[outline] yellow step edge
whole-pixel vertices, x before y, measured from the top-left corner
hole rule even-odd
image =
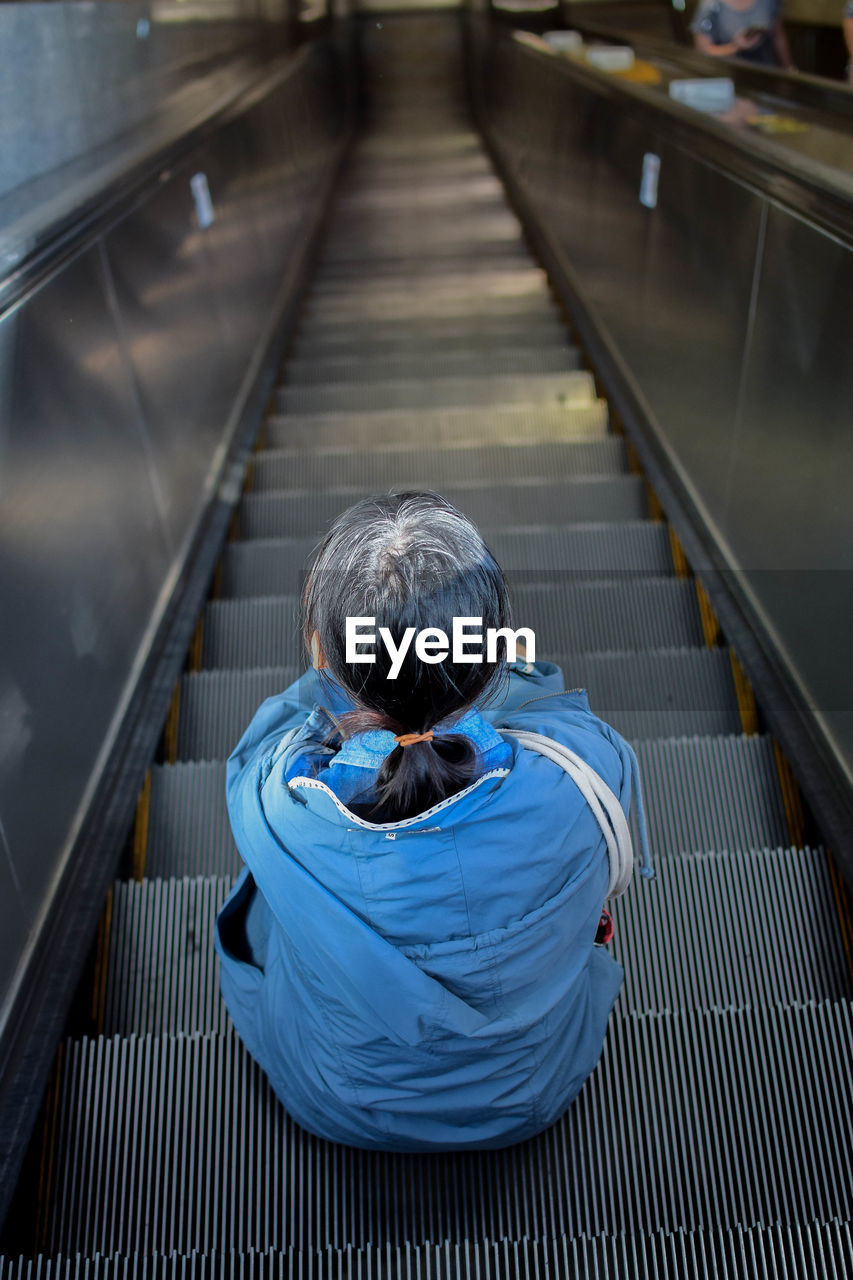
[[[151,773],[150,768],[146,773],[144,782],[138,801],[133,840],[132,869],[132,878],[137,881],[143,881],[145,874],[145,869],[150,809],[151,783]]]
[[[729,654],[733,679],[743,732],[746,736],[752,736],[758,733],[758,716],[756,699],[750,682],[733,649],[729,648]]]

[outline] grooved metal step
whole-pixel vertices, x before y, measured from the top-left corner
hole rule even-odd
[[[200,878],[148,878],[143,881],[119,881],[113,886],[105,968],[106,978],[99,1030],[104,1035],[153,1034],[204,1031],[226,1032],[231,1025],[219,990],[219,960],[213,946],[214,919],[234,882],[233,876]]]
[[[533,374],[482,378],[474,377],[443,377],[427,381],[423,378],[383,382],[338,384],[329,387],[297,386],[279,388],[276,393],[277,412],[294,414],[344,412],[400,408],[411,410],[433,408],[451,408],[497,406],[512,404],[558,408],[568,407],[578,400],[589,401],[589,375],[582,371],[570,371],[564,374]]]
[[[306,303],[303,313],[305,323],[363,325],[394,320],[419,321],[425,318],[437,319],[442,316],[473,319],[487,313],[513,320],[518,325],[528,320],[548,318],[554,314],[551,298],[543,284],[524,293],[518,289],[491,296],[480,292],[473,294],[469,290],[449,297],[436,292],[425,298],[411,293],[384,298],[346,301],[325,300],[321,303]]]
[[[184,675],[181,680],[177,740],[177,759],[182,760],[221,760],[226,758],[237,744],[252,715],[264,700],[290,685],[300,674],[302,666],[295,666],[242,671],[205,671]]]
[[[618,1006],[621,1013],[660,1013],[705,1008],[746,1008],[846,998],[850,991],[844,944],[838,932],[823,927],[834,911],[833,889],[823,849],[765,849],[749,853],[684,855],[661,860],[653,889],[637,877],[627,893],[610,907],[615,923],[614,952],[626,971]],[[212,944],[214,920],[234,881],[228,876],[117,882],[113,890],[109,924],[107,976],[100,1030],[104,1035],[224,1031],[229,1023],[219,992],[219,963]],[[767,921],[765,902],[778,903],[772,922]]]
[[[580,655],[555,655],[553,659],[563,669],[567,686],[586,688],[593,711],[630,739],[700,735],[709,736],[738,733],[741,728],[728,651],[691,649],[643,653]],[[298,675],[298,667],[204,671],[185,675],[181,682],[176,758],[197,761],[225,759],[239,740],[247,724],[264,699],[286,688]]]
[[[741,733],[741,723],[728,651],[698,648],[626,653],[588,654],[571,653],[554,659],[563,670],[566,686],[586,688],[592,710],[629,740],[692,736],[715,736]]]
[[[577,399],[564,406],[512,406],[507,408],[479,409],[474,408],[353,411],[339,411],[327,414],[274,416],[265,423],[266,441],[270,447],[308,447],[347,446],[354,450],[369,449],[388,444],[421,444],[425,439],[435,446],[446,444],[573,440],[603,437],[607,432],[608,412],[606,403],[591,396],[591,383],[578,387]]]
[[[720,852],[787,845],[792,836],[784,804],[772,739],[763,735],[638,741],[636,749],[643,786],[651,846],[662,855],[707,851]]]
[[[543,283],[542,269],[532,263],[529,254],[517,250],[512,254],[507,253],[452,256],[448,253],[422,262],[409,255],[393,264],[391,270],[381,271],[366,269],[359,272],[349,271],[343,274],[319,272],[312,282],[311,303],[322,304],[337,299],[349,303],[369,298],[395,297],[414,291],[429,294],[436,292],[456,296],[462,293],[485,291],[486,297],[512,289],[523,282],[537,287]]]
[[[380,446],[368,453],[355,453],[348,449],[326,450],[266,450],[254,456],[247,485],[252,494],[280,490],[363,489],[376,492],[393,487],[412,487],[427,480],[432,488],[475,483],[481,484],[530,478],[622,476],[627,470],[626,449],[622,439],[614,436],[592,441],[547,442],[519,445],[506,444],[416,449]]]
[[[232,876],[239,872],[241,863],[232,838],[225,808],[225,761],[157,765],[151,769],[151,789],[144,873],[148,879],[203,875]]]
[[[443,482],[436,477],[447,473],[440,455],[423,456],[423,471],[393,482],[380,479],[364,488],[261,492],[244,495],[235,524],[241,539],[321,535],[341,513],[358,500],[388,489],[392,483],[398,491],[440,488],[444,496],[479,525],[496,525],[502,518],[512,525],[530,524],[537,520],[556,524],[642,520],[647,514],[647,493],[642,477],[631,475],[595,477],[568,476],[546,484],[542,475],[531,475],[523,464],[537,462],[522,451],[519,468],[520,474],[511,480],[462,484]],[[380,460],[377,469],[380,475],[394,471]],[[436,464],[437,474],[429,469]]]
[[[598,1235],[850,1219],[853,1208],[853,1155],[847,1138],[853,1119],[850,1080],[851,1005],[842,1002],[781,1009],[697,1011],[649,1016],[614,1016],[599,1066],[568,1113],[539,1137],[504,1151],[418,1157],[372,1153],[327,1144],[303,1134],[284,1112],[233,1033],[70,1041],[64,1054],[45,1246],[48,1253],[157,1251],[415,1244],[445,1239]]]
[[[684,580],[630,579],[622,582],[553,583],[549,588],[516,586],[513,592],[515,625],[534,628],[539,654],[604,650],[680,648],[704,643],[694,585]],[[204,613],[202,667],[207,668],[281,666],[299,662],[302,646],[298,598],[291,597],[212,600]]]
[[[551,583],[585,576],[599,578],[630,573],[648,576],[664,576],[672,572],[672,556],[666,526],[648,521],[626,521],[617,523],[538,527],[502,530],[483,526],[482,535],[511,582],[518,581]],[[219,593],[221,598],[298,594],[318,543],[315,536],[285,539],[257,539],[227,544],[222,554]]]
[[[380,347],[407,352],[429,349],[444,350],[463,345],[469,348],[524,345],[536,347],[540,342],[566,342],[566,328],[553,310],[549,315],[519,322],[510,316],[489,316],[425,319],[418,321],[375,322],[368,325],[300,323],[290,350],[292,354],[315,357],[328,354],[359,354],[376,350]]]
[[[536,1240],[530,1238],[490,1240],[450,1239],[437,1243],[333,1249],[282,1253],[278,1250],[182,1255],[150,1255],[37,1258],[34,1263],[0,1258],[0,1280],[130,1280],[187,1280],[196,1278],[228,1280],[336,1280],[361,1276],[384,1280],[448,1280],[452,1277],[537,1280],[547,1276],[587,1280],[625,1280],[629,1277],[671,1276],[694,1280],[846,1280],[853,1272],[853,1234],[849,1223],[837,1222],[742,1228],[715,1227],[642,1236],[614,1235]]]
[[[506,376],[536,373],[559,373],[582,368],[582,359],[578,349],[569,346],[565,339],[551,346],[532,349],[506,347],[477,352],[459,348],[441,353],[416,351],[395,355],[381,354],[361,357],[357,360],[335,357],[292,359],[288,361],[285,372],[286,386],[330,386],[336,383],[352,384],[403,379]]]
[[[324,246],[323,263],[314,278],[322,282],[342,282],[370,275],[374,278],[398,276],[413,268],[425,273],[445,271],[448,264],[459,262],[467,267],[488,261],[500,267],[505,262],[530,264],[530,254],[517,221],[507,216],[494,215],[443,223],[439,226],[414,222],[409,229],[398,228],[395,235],[372,231],[367,221],[356,238],[352,233],[329,239]]]
[[[768,738],[716,737],[637,743],[637,752],[643,776],[651,845],[658,860],[681,853],[722,852],[787,846],[791,841],[771,742]],[[240,866],[228,825],[224,789],[225,765],[222,761],[157,766],[153,767],[145,874],[152,877],[234,874]]]

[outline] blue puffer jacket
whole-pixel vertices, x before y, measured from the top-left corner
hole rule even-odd
[[[322,760],[330,721],[318,703],[335,714],[350,708],[341,690],[310,671],[287,690],[263,704],[228,762],[227,799],[234,837],[247,866],[216,921],[223,995],[239,1035],[293,1118],[316,1135],[355,1146],[405,1151],[503,1146],[530,1137],[552,1123],[568,1107],[599,1058],[608,1019],[623,973],[608,951],[593,944],[608,883],[607,850],[598,824],[574,783],[559,766],[507,738],[501,767],[490,768],[469,788],[418,817],[400,823],[373,825],[351,813],[318,774],[300,777],[303,759]],[[505,697],[479,714],[494,725],[533,730],[568,746],[592,765],[629,811],[637,764],[620,735],[591,714],[584,692],[564,692],[561,671],[551,663],[513,670]],[[238,938],[257,885],[272,914],[262,968]]]

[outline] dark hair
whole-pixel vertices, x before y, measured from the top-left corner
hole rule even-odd
[[[380,495],[360,501],[339,516],[321,544],[303,594],[305,647],[316,629],[330,674],[351,696],[357,707],[338,722],[346,735],[372,729],[388,729],[396,735],[427,732],[439,723],[456,718],[493,691],[506,672],[503,642],[493,663],[453,663],[451,652],[443,662],[424,664],[410,645],[396,680],[387,678],[392,661],[384,644],[376,643],[374,664],[346,663],[345,625],[347,617],[375,617],[376,633],[385,626],[398,646],[407,627],[420,630],[438,628],[451,635],[454,617],[481,617],[483,629],[508,627],[512,619],[505,577],[472,522],[441,495],[429,491]],[[432,740],[394,749],[383,763],[378,780],[378,804],[369,814],[374,821],[392,821],[415,815],[464,788],[475,776],[478,756],[468,738],[443,732]]]

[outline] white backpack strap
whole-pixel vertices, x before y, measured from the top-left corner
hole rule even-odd
[[[628,822],[618,798],[589,764],[565,746],[550,738],[530,731],[501,729],[500,733],[516,738],[522,746],[539,753],[560,766],[574,781],[599,824],[607,846],[610,870],[608,897],[618,896],[626,890],[632,879],[634,863],[634,851]]]

